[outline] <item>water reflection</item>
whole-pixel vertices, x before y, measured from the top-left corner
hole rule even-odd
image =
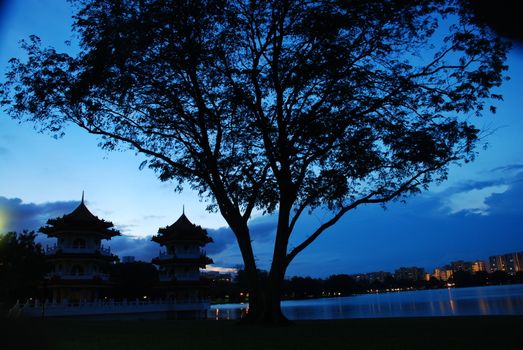
[[[457,310],[456,309],[456,305],[454,300],[452,294],[451,288],[448,288],[448,298],[451,311],[452,315],[455,315]]]
[[[513,285],[511,286],[498,286],[452,289],[427,290],[365,295],[348,297],[286,301],[282,302],[282,310],[287,317],[294,320],[307,319],[373,318],[380,317],[408,317],[441,316],[492,315],[523,315],[523,285]],[[248,311],[247,304],[223,304],[212,306],[209,315],[210,319],[221,320],[225,319],[229,320],[243,318]]]
[[[208,316],[209,319],[220,320],[235,320],[243,318],[248,314],[249,309],[247,304],[222,304],[220,305],[213,305],[209,311]]]

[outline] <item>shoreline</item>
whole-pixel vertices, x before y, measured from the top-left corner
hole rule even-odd
[[[510,284],[494,284],[490,285],[468,286],[458,286],[435,288],[422,288],[416,289],[414,288],[410,289],[408,288],[397,290],[377,291],[365,293],[346,294],[327,296],[314,296],[298,298],[282,298],[281,301],[303,301],[308,300],[331,299],[347,297],[353,297],[369,295],[380,294],[393,294],[407,292],[431,291],[434,290],[456,289],[459,290],[471,288],[497,287],[523,285],[523,283],[512,283]],[[237,302],[217,303],[211,302],[211,306],[222,305],[242,305],[240,304],[248,305],[248,301],[243,303]]]

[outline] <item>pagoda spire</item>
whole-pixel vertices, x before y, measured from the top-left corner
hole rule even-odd
[[[82,190],[81,204],[84,204],[84,190]]]

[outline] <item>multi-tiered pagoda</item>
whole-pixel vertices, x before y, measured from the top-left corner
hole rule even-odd
[[[160,228],[157,235],[151,239],[163,247],[158,257],[154,258],[152,262],[159,267],[160,290],[164,297],[179,305],[178,310],[192,311],[193,315],[198,312],[204,313],[209,305],[205,303],[207,299],[208,281],[201,278],[200,269],[213,262],[202,249],[206,244],[213,241],[206,231],[199,226],[191,223],[184,214],[173,224],[164,228]]]
[[[52,247],[48,247],[46,251],[47,259],[51,269],[46,282],[47,299],[52,299],[53,304],[74,304],[97,301],[105,296],[108,288],[110,287],[108,270],[111,264],[118,258],[110,252],[110,248],[101,245],[102,240],[108,240],[121,233],[113,228],[113,223],[100,219],[92,214],[85,205],[82,194],[82,200],[79,206],[72,212],[62,217],[48,220],[46,225],[39,230],[50,237],[57,238],[57,243]]]

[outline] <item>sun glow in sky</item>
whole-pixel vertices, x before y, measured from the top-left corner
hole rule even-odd
[[[0,234],[5,232],[8,226],[8,220],[7,222],[8,216],[5,210],[3,210],[0,206]]]
[[[323,277],[337,273],[356,273],[382,270],[391,271],[400,266],[420,266],[429,269],[457,260],[485,259],[490,255],[523,250],[523,120],[521,116],[523,109],[523,48],[516,44],[508,57],[510,79],[496,92],[504,96],[504,102],[495,102],[499,112],[494,116],[488,112],[476,123],[489,131],[485,141],[488,146],[473,163],[451,169],[448,181],[440,186],[432,186],[430,191],[408,200],[406,204],[391,204],[385,212],[379,207],[363,207],[349,214],[302,253],[290,266],[289,274],[307,275]],[[115,224],[125,236],[108,242],[118,255],[136,255],[138,259],[149,259],[158,253],[158,246],[150,241],[149,236],[156,234],[158,228],[171,224],[182,214],[182,206],[191,221],[208,229],[215,242],[206,248],[218,267],[235,267],[242,262],[232,234],[219,214],[205,211],[207,204],[189,189],[177,194],[172,183],[161,183],[150,169],[137,170],[143,158],[127,151],[109,153],[98,149],[96,138],[72,126],[66,129],[66,136],[56,140],[47,135],[37,133],[30,124],[19,124],[0,111],[0,233],[7,230],[38,229],[48,218],[65,215],[76,207],[84,189],[87,206],[94,214]],[[52,46],[67,52],[74,50],[74,37],[70,30],[73,10],[67,0],[10,0],[0,11],[0,81],[11,57],[23,57],[18,42],[34,33],[41,37],[44,46]],[[269,267],[275,218],[258,216],[251,221],[256,256],[261,268]],[[326,213],[316,212],[302,219],[290,243],[291,248],[311,233],[310,229],[327,220]],[[64,45],[69,39],[73,46]]]

